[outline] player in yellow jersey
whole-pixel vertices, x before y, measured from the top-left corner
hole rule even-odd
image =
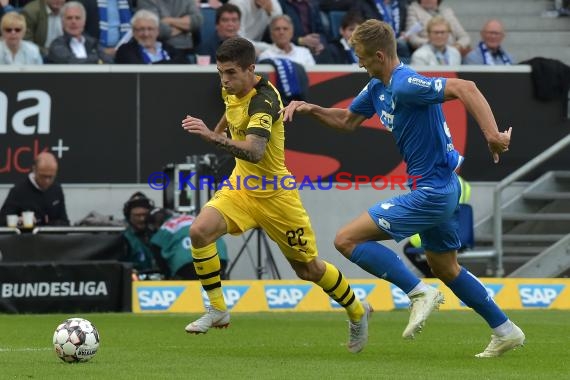
[[[315,236],[307,213],[303,206],[297,190],[291,185],[292,177],[284,162],[284,125],[279,110],[283,107],[280,94],[271,83],[255,74],[255,49],[248,40],[241,38],[232,38],[223,42],[217,51],[216,60],[222,86],[222,95],[226,109],[224,114],[214,130],[210,130],[201,119],[188,115],[182,122],[182,127],[187,131],[231,153],[236,159],[236,166],[230,177],[228,185],[222,187],[204,207],[190,228],[194,264],[200,281],[209,298],[211,306],[205,315],[185,327],[187,332],[196,334],[205,333],[212,327],[228,327],[230,316],[223,297],[220,275],[220,263],[215,243],[218,238],[227,233],[237,235],[254,228],[262,228],[280,248],[299,278],[316,283],[332,298],[345,308],[349,317],[349,340],[347,346],[350,352],[360,352],[368,340],[368,320],[372,310],[369,304],[358,300],[348,282],[336,267],[318,258]],[[227,130],[232,134],[230,139],[226,134]]]

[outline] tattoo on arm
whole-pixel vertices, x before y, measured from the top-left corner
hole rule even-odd
[[[225,150],[237,158],[255,163],[260,161],[264,154],[267,143],[267,138],[251,134],[246,137],[246,141],[238,141],[232,140],[225,136],[217,134],[213,139],[213,144]]]

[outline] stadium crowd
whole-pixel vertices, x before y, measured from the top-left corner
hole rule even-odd
[[[441,0],[218,0],[201,1],[197,0],[75,0],[0,0],[1,33],[0,50],[0,64],[109,63],[182,63],[195,64],[197,55],[211,55],[226,38],[238,35],[248,39],[254,44],[259,60],[274,57],[284,58],[302,64],[355,64],[354,53],[346,42],[351,30],[366,19],[374,18],[388,22],[398,37],[398,55],[404,63],[413,63],[412,54],[416,52],[416,62],[431,65],[473,64],[506,65],[515,63],[512,55],[500,48],[505,32],[500,20],[490,20],[481,27],[481,42],[473,43],[452,8]],[[430,31],[430,20],[436,18],[445,30]],[[286,23],[284,33],[270,29],[279,20]]]

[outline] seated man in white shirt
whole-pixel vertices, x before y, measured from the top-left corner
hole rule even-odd
[[[419,48],[412,54],[411,61],[411,65],[424,65],[428,66],[447,65],[461,65],[461,54],[457,48],[448,44],[449,35],[451,30],[449,22],[441,16],[436,16],[431,18],[427,25],[428,43]]]
[[[305,47],[298,46],[291,42],[294,34],[292,19],[287,15],[282,15],[273,18],[270,24],[270,33],[273,44],[259,55],[259,60],[271,58],[286,58],[294,62],[297,62],[305,67],[315,65],[315,61],[309,49]]]
[[[49,63],[97,64],[98,63],[112,63],[112,57],[106,55],[96,39],[84,32],[86,20],[86,11],[82,4],[75,1],[70,1],[63,6],[61,13],[64,35],[55,39],[50,46],[47,61]]]

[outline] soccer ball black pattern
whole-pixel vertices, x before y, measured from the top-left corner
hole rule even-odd
[[[65,362],[69,363],[80,362],[85,362],[94,357],[99,347],[100,340],[98,331],[90,321],[80,318],[70,318],[59,325],[56,329],[53,336],[53,342],[56,355]]]

